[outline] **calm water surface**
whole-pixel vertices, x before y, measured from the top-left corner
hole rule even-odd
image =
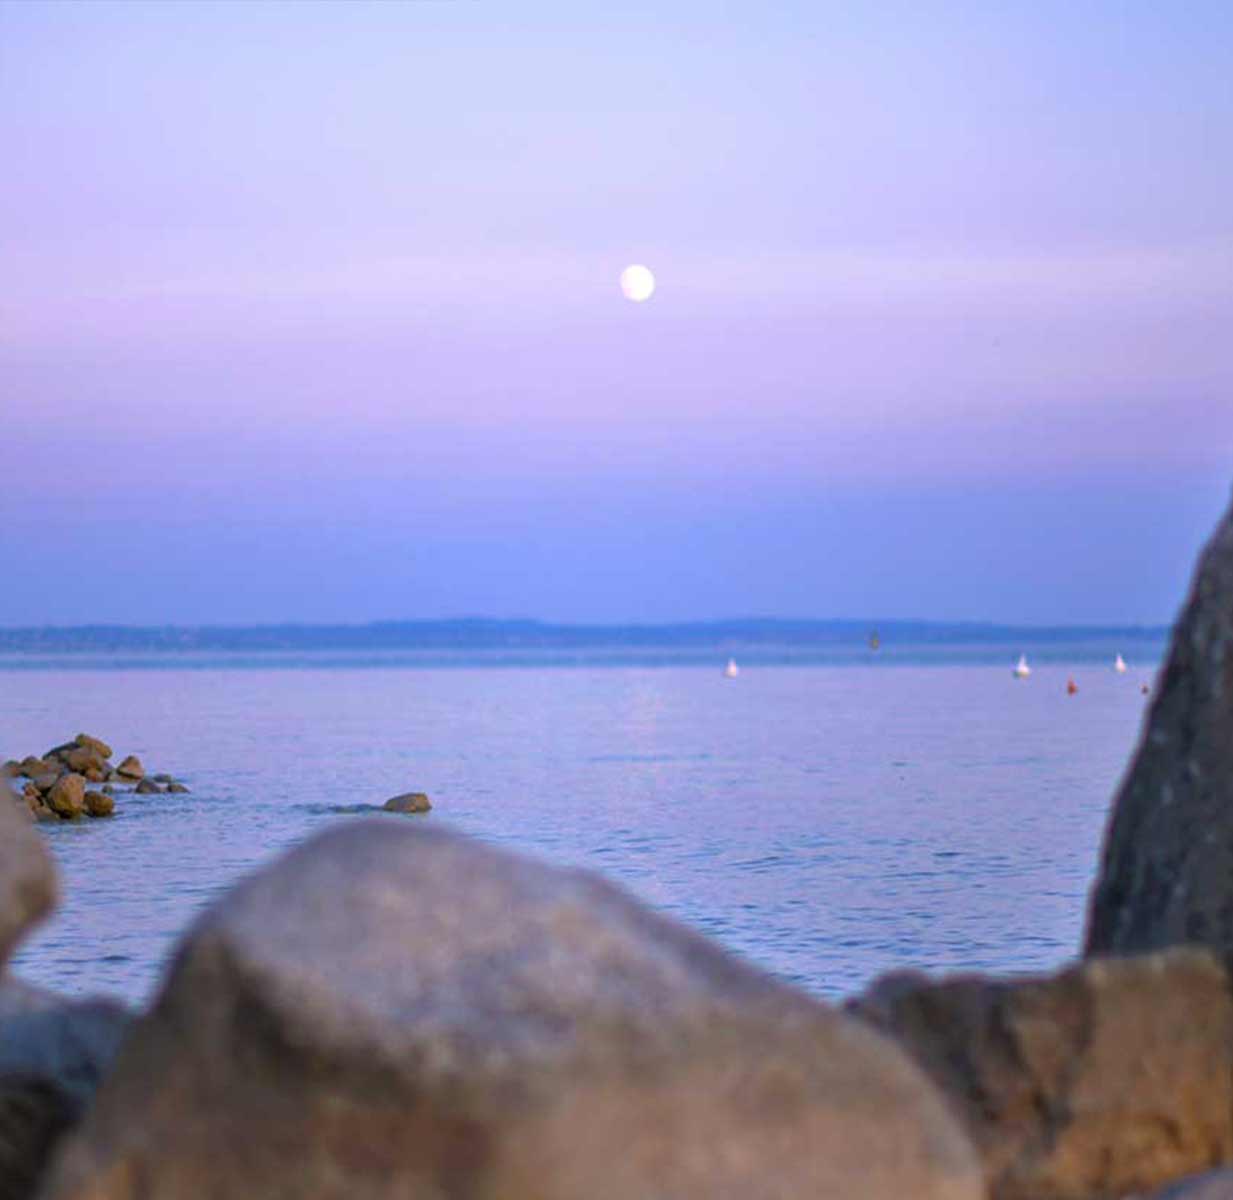
[[[1134,742],[1145,703],[1138,686],[1149,674],[1084,667],[1078,696],[1065,696],[1066,667],[1044,667],[1019,684],[1001,667],[767,667],[726,682],[714,669],[689,668],[0,671],[0,756],[37,753],[84,729],[189,783],[190,796],[119,796],[114,820],[44,827],[64,876],[64,908],[17,956],[23,976],[68,992],[111,991],[137,1001],[148,997],[176,938],[196,912],[241,875],[308,835],[402,790],[427,790],[437,806],[431,816],[380,818],[445,822],[479,837],[557,862],[591,866],[765,968],[822,995],[842,996],[889,968],[1026,970],[1053,967],[1075,950],[1107,805]]]

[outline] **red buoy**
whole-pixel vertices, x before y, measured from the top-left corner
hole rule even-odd
[[[1078,689],[1076,684],[1073,678],[1068,680],[1067,687],[1067,691],[1068,695],[1073,695],[1077,693]]]

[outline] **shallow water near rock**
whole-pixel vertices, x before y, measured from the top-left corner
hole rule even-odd
[[[1132,750],[1146,702],[1139,689],[1151,669],[1041,667],[1024,683],[994,665],[755,667],[728,681],[716,669],[692,667],[179,669],[165,663],[160,670],[0,670],[0,755],[22,757],[85,730],[189,784],[190,795],[119,795],[112,819],[42,827],[64,875],[64,907],[16,956],[21,976],[69,993],[111,992],[137,1002],[149,997],[172,945],[199,910],[237,878],[313,832],[374,809],[397,792],[427,791],[435,807],[429,816],[382,816],[391,821],[443,821],[491,842],[599,871],[764,968],[823,996],[845,996],[888,969],[1023,971],[1051,968],[1076,953],[1107,806]],[[1079,694],[1065,695],[1070,674],[1078,674]]]

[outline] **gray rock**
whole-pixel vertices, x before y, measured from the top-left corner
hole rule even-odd
[[[423,813],[431,810],[431,804],[427,795],[423,793],[413,792],[392,797],[383,804],[384,811],[399,813]]]
[[[155,1009],[138,1023],[79,1132],[67,1142],[45,1195],[56,1200],[312,1197],[316,1200],[517,1200],[801,1200],[806,1197],[876,1200],[980,1200],[983,1182],[970,1145],[935,1090],[894,1044],[863,1025],[757,972],[590,874],[549,868],[428,825],[367,819],[318,835],[235,889],[201,919],[181,947]]]
[[[1224,518],[1200,558],[1190,595],[1174,631],[1169,653],[1135,758],[1120,788],[1106,832],[1099,873],[1091,898],[1085,953],[1136,952],[1180,943],[1204,943],[1233,958],[1233,509]]]
[[[55,872],[41,837],[31,829],[29,819],[20,809],[27,807],[26,800],[17,798],[5,782],[0,782],[0,972],[25,931],[52,910],[58,898]]]
[[[1090,960],[1053,976],[1002,980],[964,975],[938,981],[911,974],[888,975],[849,1007],[899,1039],[950,1100],[984,1159],[990,1195],[998,1200],[1096,1200],[1151,1189],[1233,1157],[1233,1008],[1227,971],[1220,959],[1203,949],[1177,948],[1146,956]]]
[[[167,792],[170,794],[187,794],[191,791],[187,786],[178,781],[174,780],[167,785]]]
[[[1151,1200],[1233,1200],[1233,1169],[1226,1168],[1190,1177],[1154,1195]]]
[[[0,1200],[23,1200],[34,1196],[56,1144],[80,1118],[113,1059],[131,1018],[123,1007],[106,1001],[70,1001],[10,980],[0,984]]]
[[[137,784],[134,790],[137,794],[161,794],[163,790],[161,786],[148,777],[143,777]]]

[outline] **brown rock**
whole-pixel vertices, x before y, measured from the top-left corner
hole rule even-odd
[[[82,775],[72,773],[62,776],[46,794],[47,805],[61,817],[70,818],[80,815],[84,807],[85,781]]]
[[[0,933],[0,971],[27,929],[51,911],[57,897],[56,881],[53,867],[41,837],[31,830],[27,818],[19,813],[18,806],[7,783],[0,783]]]
[[[1154,1188],[1233,1157],[1233,1009],[1227,971],[1216,957],[1199,949],[1176,949],[1143,957],[1092,960],[1051,977],[999,981],[968,975],[932,982],[919,975],[889,975],[849,1007],[899,1040],[948,1096],[984,1159],[991,1195],[998,1200],[1096,1200]]]
[[[110,746],[101,740],[84,733],[79,733],[74,740],[76,744],[91,751],[104,760],[111,758],[113,752]]]
[[[432,807],[427,795],[423,793],[413,792],[392,797],[383,804],[383,811],[401,813],[421,813],[429,811]]]
[[[0,769],[0,773],[5,778],[10,779],[14,779],[23,774],[20,763],[15,760],[7,760]]]
[[[49,792],[55,785],[58,780],[62,777],[62,773],[58,772],[47,772],[34,777],[31,781],[40,792],[45,793]]]
[[[61,757],[70,770],[84,774],[91,769],[102,771],[106,769],[106,763],[96,752],[85,747],[76,746]]]
[[[178,781],[172,781],[167,786],[167,792],[174,794],[186,794],[191,790],[186,786]]]
[[[134,790],[139,794],[160,794],[163,790],[158,784],[148,777],[143,777],[137,784]]]
[[[116,774],[121,778],[131,780],[141,779],[145,773],[140,761],[135,755],[129,755],[120,762],[116,769]]]
[[[54,763],[50,763],[44,759],[33,756],[27,756],[20,764],[22,774],[32,779],[40,775],[58,772],[58,766]]]
[[[84,800],[85,811],[92,817],[110,817],[114,811],[114,800],[112,796],[98,791],[89,791],[85,793]]]
[[[1134,952],[1183,943],[1204,943],[1233,960],[1233,509],[1224,518],[1200,558],[1187,603],[1175,627],[1168,656],[1135,757],[1114,804],[1091,901],[1085,953]]]
[[[202,918],[176,956],[163,995],[132,1032],[80,1130],[66,1142],[45,1193],[49,1200],[189,1200],[311,1196],[315,1200],[807,1200],[980,1200],[981,1178],[970,1147],[937,1094],[894,1045],[865,1026],[755,971],[592,875],[541,865],[427,825],[369,819],[320,834],[244,883]]]

